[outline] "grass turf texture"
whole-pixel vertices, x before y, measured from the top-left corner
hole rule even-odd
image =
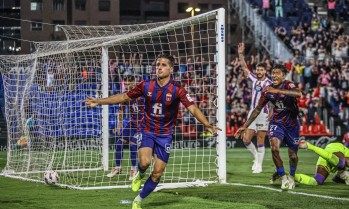
[[[277,191],[243,186],[229,185],[210,185],[206,187],[163,190],[159,192],[153,193],[143,201],[142,207],[145,209],[150,208],[198,208],[202,209],[209,208],[232,208],[251,209],[274,208],[348,208],[349,200],[348,186],[331,182],[332,175],[326,180],[325,185],[313,187],[297,184],[294,192],[321,195],[342,198],[347,200],[340,200],[328,199],[321,197],[313,197],[286,192],[280,192],[280,181],[277,181],[274,186],[269,184],[269,179],[274,169],[273,163],[271,159],[270,149],[267,149],[262,174],[252,174],[251,170],[252,160],[251,154],[244,148],[236,148],[227,150],[227,183],[239,183],[247,185],[258,185],[278,190]],[[88,191],[72,190],[59,188],[43,184],[29,182],[8,178],[0,177],[0,208],[4,209],[37,208],[35,209],[62,208],[131,208],[131,204],[121,204],[121,200],[132,200],[137,195],[129,189],[96,190]],[[300,150],[298,171],[310,175],[314,175],[315,165],[318,156],[310,151]],[[4,168],[6,161],[6,152],[0,152],[0,171]],[[283,148],[281,153],[285,163],[285,168],[288,172],[288,164],[287,149]]]

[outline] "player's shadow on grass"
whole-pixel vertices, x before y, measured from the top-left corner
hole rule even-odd
[[[183,198],[178,198],[178,201],[177,199],[169,200],[167,199],[163,201],[159,201],[146,204],[147,206],[146,205],[147,209],[149,207],[151,208],[156,206],[157,207],[162,208],[166,208],[166,206],[171,205],[175,205],[177,203],[182,202],[181,199]],[[164,207],[161,207],[162,206]]]

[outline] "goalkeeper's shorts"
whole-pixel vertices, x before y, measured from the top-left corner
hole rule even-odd
[[[331,143],[327,145],[324,150],[325,150],[331,153],[335,153],[339,152],[344,154],[346,156],[344,157],[349,157],[349,149],[344,146],[343,144],[339,143]],[[328,161],[321,157],[319,157],[317,162],[317,166],[321,165],[322,166],[326,168],[328,172],[330,172],[334,173],[337,171],[337,167],[335,165],[331,165]]]

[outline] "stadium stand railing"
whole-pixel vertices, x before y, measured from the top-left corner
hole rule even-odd
[[[263,48],[273,59],[277,59],[288,60],[292,58],[292,53],[287,47],[275,34],[273,29],[271,29],[263,18],[258,12],[255,8],[250,2],[242,0],[232,0],[231,3],[234,8],[239,12],[240,20],[242,27],[247,27],[251,30],[254,35],[254,39],[259,48]]]

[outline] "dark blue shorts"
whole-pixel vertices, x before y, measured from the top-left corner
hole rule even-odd
[[[297,124],[294,126],[289,127],[285,127],[284,125],[277,123],[273,123],[272,121],[269,125],[269,139],[272,139],[270,138],[275,137],[282,141],[291,149],[296,152],[298,151],[298,147],[300,135],[299,136],[300,128],[299,124]]]
[[[116,136],[118,139],[122,139],[121,138],[125,140],[130,141],[136,144],[137,142],[137,128],[131,127],[131,125],[129,125],[127,126],[122,128],[121,130],[121,134]]]
[[[156,154],[158,158],[165,162],[166,163],[168,163],[171,148],[172,144],[172,135],[154,135],[156,134],[142,132],[138,135],[137,146],[138,144],[138,149],[145,147],[149,147],[153,149],[153,155]]]

